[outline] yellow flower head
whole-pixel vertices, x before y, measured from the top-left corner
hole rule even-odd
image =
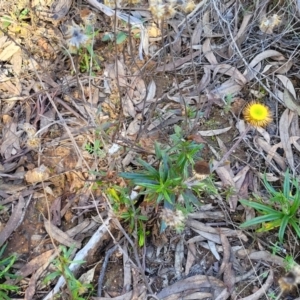
[[[246,107],[243,112],[244,118],[246,122],[253,126],[258,127],[264,127],[268,125],[272,120],[272,115],[269,108],[263,104],[262,104],[255,102],[250,102]]]

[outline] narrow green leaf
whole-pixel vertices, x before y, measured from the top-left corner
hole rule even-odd
[[[300,238],[300,228],[296,221],[294,220],[296,219],[291,218],[289,221],[289,222],[292,226],[296,232],[299,238]]]
[[[162,157],[162,151],[160,147],[159,143],[155,142],[154,146],[155,148],[155,154],[157,158],[157,159],[161,159]]]
[[[298,211],[300,204],[300,198],[299,189],[296,185],[296,191],[293,202],[290,208],[290,215],[295,215]]]
[[[116,36],[116,44],[120,44],[124,42],[127,38],[127,34],[124,32],[118,32]]]
[[[243,200],[238,200],[244,205],[246,205],[256,209],[264,212],[265,213],[278,213],[278,211],[274,209],[267,205],[252,201],[250,201],[242,199]]]
[[[245,222],[238,227],[243,228],[259,224],[266,222],[267,222],[279,219],[282,217],[281,213],[276,213],[274,214],[270,214],[262,216],[256,217],[252,219]]]
[[[275,228],[280,227],[281,223],[281,219],[276,219],[276,220],[269,222],[267,222],[263,223],[261,228],[256,231],[258,232],[265,232],[271,230]]]
[[[283,189],[283,193],[285,198],[288,199],[290,195],[290,178],[289,169],[287,169],[285,173],[284,180]]]
[[[57,277],[61,275],[62,274],[58,271],[56,271],[46,276],[43,281],[45,283],[49,283],[47,282],[51,281]]]
[[[141,159],[137,159],[137,160],[151,175],[152,176],[158,176],[158,171],[148,163],[145,161]]]
[[[279,240],[282,244],[284,236],[284,235],[287,225],[289,221],[289,216],[284,216],[282,220],[280,221],[282,221],[280,226],[278,235],[279,239]]]
[[[271,195],[276,196],[277,194],[276,190],[270,185],[266,178],[266,174],[264,174],[263,182],[266,188]]]
[[[1,258],[7,245],[7,243],[3,245],[3,248],[2,246],[0,252],[0,256]]]
[[[19,287],[11,285],[5,284],[0,284],[0,288],[1,290],[12,291],[16,291],[20,288]]]
[[[182,193],[182,195],[185,201],[185,203],[192,203],[197,206],[201,206],[201,202],[199,200],[193,193],[191,190],[186,190],[186,191]]]

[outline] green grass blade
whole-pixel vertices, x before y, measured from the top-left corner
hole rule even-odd
[[[288,199],[290,195],[290,178],[289,169],[287,169],[285,173],[284,180],[283,189],[283,193],[285,198]]]
[[[300,198],[299,189],[296,185],[295,187],[296,189],[296,193],[294,197],[293,197],[294,199],[292,204],[290,208],[290,215],[295,215],[297,212],[299,208],[300,204]]]
[[[157,158],[157,159],[161,159],[163,154],[161,149],[159,143],[155,142],[154,146],[155,148],[155,154]]]
[[[266,178],[266,174],[264,174],[263,182],[266,188],[271,195],[275,196],[277,193],[275,189],[274,190],[273,186],[270,185]]]
[[[267,205],[252,201],[250,201],[242,199],[243,200],[238,200],[244,205],[246,205],[256,209],[265,213],[278,213],[278,211],[274,209]]]
[[[289,216],[284,216],[282,220],[281,224],[279,228],[279,234],[278,232],[279,238],[279,240],[282,244],[283,240],[285,231],[289,221]]]
[[[292,226],[296,232],[299,238],[300,238],[300,228],[296,221],[294,220],[296,219],[291,218],[289,221],[289,222]]]
[[[145,161],[141,159],[137,159],[138,163],[140,163],[151,175],[152,176],[156,177],[158,175],[158,171],[148,163]]]
[[[256,217],[243,223],[238,227],[243,228],[259,224],[266,222],[268,222],[276,220],[281,218],[282,216],[282,214],[278,212],[277,213],[265,215],[263,216]]]

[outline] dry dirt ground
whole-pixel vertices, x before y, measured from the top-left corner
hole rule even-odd
[[[103,3],[94,0],[80,1],[60,0],[1,0],[0,8],[0,247],[7,245],[1,259],[15,254],[16,260],[9,271],[18,278],[9,278],[1,273],[0,282],[19,287],[17,292],[6,292],[4,286],[0,286],[9,299],[173,299],[282,299],[299,297],[296,285],[300,282],[297,273],[285,278],[288,256],[299,262],[299,239],[293,230],[286,230],[283,243],[278,244],[278,228],[258,234],[253,228],[241,230],[238,225],[256,216],[256,211],[240,204],[239,199],[268,198],[261,180],[265,174],[274,188],[281,189],[284,173],[288,168],[296,179],[300,174],[300,134],[299,121],[300,107],[297,97],[299,90],[300,3],[296,0],[236,1],[203,0],[199,1],[107,1]],[[183,131],[182,139],[204,145],[200,158],[209,163],[213,171],[209,178],[217,192],[213,194],[203,193],[199,196],[200,205],[195,205],[192,212],[186,215],[184,228],[178,231],[171,227],[161,231],[161,206],[141,200],[134,203],[148,220],[143,223],[144,244],[140,247],[136,227],[132,228],[113,207],[109,197],[116,187],[126,190],[129,182],[118,175],[121,171],[139,172],[138,157],[155,166],[155,142],[167,147],[177,124]],[[54,263],[62,254],[59,245],[72,252],[64,266],[85,284],[90,284],[93,288],[74,297],[60,274],[46,283],[43,279],[57,270]],[[247,130],[242,113],[246,103],[257,101],[268,105],[274,120],[265,128]],[[218,164],[240,136],[239,144],[222,164]],[[82,264],[69,262],[83,260]]]

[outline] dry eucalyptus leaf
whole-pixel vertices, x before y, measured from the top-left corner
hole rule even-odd
[[[204,41],[203,45],[203,49],[202,47],[203,53],[204,55],[211,65],[217,65],[218,63],[218,62],[215,55],[214,55],[213,51],[211,47],[210,38],[208,38]]]
[[[31,260],[19,270],[17,271],[16,275],[23,277],[26,277],[32,274],[49,260],[49,259],[55,252],[54,248],[53,250],[49,250],[39,255]]]
[[[202,131],[198,131],[198,133],[202,136],[213,136],[217,135],[222,134],[230,130],[231,128],[231,126],[221,129],[212,130]]]
[[[37,168],[32,169],[34,170],[29,170],[25,175],[25,180],[29,183],[35,183],[47,180],[50,176],[50,171],[46,166],[42,164]]]
[[[279,129],[280,137],[283,149],[284,149],[286,158],[291,169],[294,170],[294,159],[293,152],[289,138],[290,138],[289,131],[290,123],[291,125],[292,115],[295,114],[287,109],[286,109],[282,115],[279,122]]]
[[[300,114],[300,107],[299,103],[297,103],[295,98],[288,89],[285,89],[283,95],[283,100],[285,104],[290,110],[296,112],[299,116]]]
[[[61,244],[66,246],[69,247],[75,246],[78,249],[82,248],[81,247],[81,242],[77,241],[73,239],[67,234],[51,223],[46,219],[45,218],[44,225],[47,232],[50,236]]]
[[[287,89],[296,99],[296,94],[295,89],[293,85],[293,84],[290,79],[287,78],[289,77],[282,75],[276,75],[276,76],[282,83],[285,89]]]
[[[272,57],[273,60],[281,61],[282,60],[286,60],[284,56],[279,52],[275,50],[266,50],[256,56],[255,57],[250,63],[249,66],[251,68],[255,67],[258,63],[267,58]]]
[[[13,71],[14,71],[16,75],[20,75],[22,70],[22,60],[23,62],[22,52],[20,48],[17,52],[16,51],[12,57],[11,61],[10,61],[13,67]]]
[[[0,61],[6,61],[10,59],[14,54],[20,50],[20,47],[15,45],[15,43],[11,42],[0,54]]]
[[[278,164],[281,169],[281,170],[285,171],[286,170],[286,166],[284,158],[280,156],[277,152],[277,148],[281,147],[281,143],[277,144],[272,146],[269,144],[263,139],[259,137],[255,137],[257,138],[254,138],[254,144],[260,151],[261,149],[267,153],[267,157],[266,162],[269,164],[271,164],[271,162],[274,158],[274,161]]]
[[[244,75],[239,72],[236,68],[228,64],[218,64],[217,66],[215,65],[207,65],[206,67],[214,71],[213,78],[213,79],[215,78],[217,73],[225,74],[229,76],[233,79],[237,81],[241,84],[246,84],[247,82],[247,80]]]
[[[94,277],[95,270],[97,266],[97,263],[93,268],[89,270],[85,273],[82,274],[78,280],[83,284],[89,284],[93,281]]]

